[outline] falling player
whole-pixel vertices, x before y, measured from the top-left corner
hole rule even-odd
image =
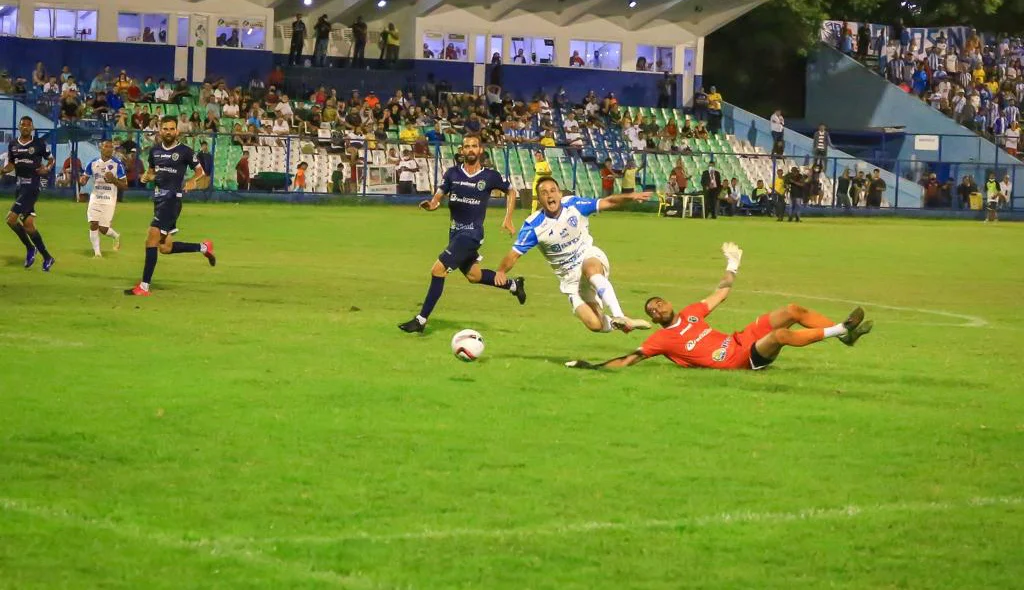
[[[518,192],[494,170],[481,167],[482,146],[479,137],[473,134],[464,136],[462,148],[464,163],[447,170],[434,196],[419,205],[427,211],[437,210],[443,197],[447,194],[451,220],[448,245],[435,262],[431,270],[431,282],[420,312],[416,317],[399,325],[400,330],[411,333],[423,332],[429,316],[442,295],[446,275],[456,269],[460,270],[470,283],[478,283],[508,290],[524,305],[526,298],[523,277],[497,285],[494,270],[481,269],[479,250],[484,238],[484,223],[488,202],[493,190],[504,192],[506,199],[506,211],[501,228],[513,235],[512,215]]]
[[[144,184],[155,180],[154,203],[154,216],[149,228],[146,243],[144,268],[141,282],[131,289],[124,290],[127,296],[149,296],[151,282],[157,262],[158,252],[165,254],[190,253],[202,253],[213,267],[216,263],[212,241],[208,240],[198,243],[175,242],[172,235],[178,232],[176,223],[182,208],[182,198],[184,193],[204,186],[208,178],[191,148],[178,143],[178,133],[177,122],[174,116],[166,116],[161,119],[160,132],[160,141],[151,148],[148,160],[148,169],[140,179]],[[185,176],[189,168],[193,169],[194,175],[186,181]]]
[[[503,284],[507,281],[506,274],[515,264],[519,258],[535,247],[539,248],[560,280],[560,291],[568,296],[573,311],[586,327],[595,332],[610,332],[613,328],[628,332],[634,329],[650,329],[649,322],[627,318],[622,310],[613,287],[609,280],[610,264],[604,252],[594,245],[589,229],[589,215],[617,207],[629,201],[646,201],[652,193],[636,193],[615,195],[595,200],[572,196],[563,198],[559,185],[554,178],[540,178],[536,187],[540,210],[528,217],[519,233],[516,243],[500,263],[497,271],[496,284]],[[603,308],[607,309],[611,316],[606,315]]]
[[[54,166],[55,159],[42,139],[34,137],[34,125],[31,117],[25,116],[19,120],[19,137],[10,141],[8,147],[8,162],[0,170],[0,176],[14,171],[16,178],[15,200],[7,216],[7,224],[19,238],[26,248],[25,268],[29,268],[33,265],[37,252],[43,255],[43,270],[48,272],[56,261],[48,252],[41,236],[35,226],[35,206],[40,190],[40,180],[48,175]]]
[[[659,297],[650,298],[645,307],[649,317],[664,328],[650,336],[635,352],[596,365],[582,360],[570,361],[566,367],[589,369],[629,367],[651,357],[663,355],[682,367],[761,370],[771,364],[785,346],[803,347],[834,336],[849,347],[873,328],[873,321],[864,321],[864,311],[859,307],[853,310],[845,322],[838,324],[815,311],[792,304],[765,314],[739,332],[729,335],[710,328],[705,318],[727,298],[740,265],[742,250],[730,242],[722,246],[728,262],[726,273],[716,291],[702,301],[688,306],[676,314],[669,302]],[[790,330],[793,324],[799,324],[806,329]]]
[[[92,161],[84,168],[80,183],[83,187],[91,177],[95,180],[90,195],[86,219],[89,223],[89,237],[96,258],[102,257],[99,237],[100,233],[114,239],[113,250],[120,250],[120,235],[111,226],[117,201],[118,189],[127,189],[127,180],[125,168],[121,161],[113,157],[114,148],[111,140],[105,140],[100,143],[100,157]]]

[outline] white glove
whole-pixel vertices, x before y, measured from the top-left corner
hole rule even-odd
[[[736,244],[732,242],[727,242],[722,244],[722,251],[727,260],[727,272],[737,273],[739,269],[743,252],[741,248]]]

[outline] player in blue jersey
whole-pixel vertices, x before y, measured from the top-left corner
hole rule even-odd
[[[80,181],[81,186],[85,186],[91,178],[93,182],[87,212],[87,220],[90,226],[89,237],[96,258],[102,257],[99,237],[101,233],[114,240],[113,250],[120,250],[120,234],[111,226],[116,207],[118,191],[127,188],[126,171],[122,162],[113,157],[114,148],[111,140],[107,139],[99,143],[100,157],[92,161],[84,168]]]
[[[398,327],[408,333],[423,332],[428,318],[442,295],[446,275],[456,269],[460,270],[470,283],[479,283],[510,291],[522,305],[526,300],[524,279],[520,277],[499,285],[495,281],[496,274],[493,270],[481,269],[479,250],[484,238],[484,224],[488,202],[492,191],[498,190],[506,194],[506,209],[501,227],[510,234],[515,234],[512,217],[518,192],[494,170],[481,167],[482,145],[478,136],[466,135],[462,147],[464,163],[448,170],[432,199],[424,201],[419,205],[429,212],[439,208],[441,199],[447,194],[451,220],[448,245],[431,268],[431,282],[419,315]]]
[[[176,223],[182,208],[183,193],[205,186],[209,179],[191,148],[178,143],[178,131],[176,117],[167,115],[161,119],[160,141],[150,149],[148,168],[141,178],[143,183],[154,182],[154,216],[150,225],[146,241],[145,260],[142,281],[132,288],[124,291],[127,296],[149,296],[151,282],[157,262],[158,254],[201,253],[207,258],[211,267],[216,264],[212,241],[208,240],[198,243],[174,242],[173,235],[178,231]],[[191,168],[195,174],[186,180],[187,170]]]
[[[37,252],[43,255],[43,270],[48,272],[56,261],[48,252],[41,236],[35,226],[35,205],[40,192],[42,178],[46,177],[53,168],[55,160],[44,141],[34,137],[34,125],[31,117],[25,116],[19,122],[20,136],[8,143],[8,162],[0,171],[0,176],[14,171],[16,178],[15,200],[7,216],[7,224],[18,237],[26,248],[25,268],[29,268],[33,265]]]
[[[568,297],[573,312],[589,330],[596,332],[609,332],[616,328],[627,333],[635,329],[650,329],[648,322],[627,317],[622,310],[609,277],[611,268],[606,254],[595,245],[589,230],[589,217],[602,211],[618,207],[629,201],[644,202],[652,193],[635,193],[614,195],[599,199],[587,199],[574,196],[563,197],[557,181],[550,177],[541,177],[537,183],[537,195],[540,209],[527,218],[513,247],[501,262],[497,271],[496,284],[504,284],[507,280],[506,273],[513,267],[518,259],[535,247],[539,249],[551,266],[560,281],[560,291]]]

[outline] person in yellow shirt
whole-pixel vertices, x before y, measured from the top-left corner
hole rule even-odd
[[[538,150],[534,153],[535,161],[534,165],[535,171],[532,187],[532,199],[531,214],[537,211],[538,207],[538,195],[537,190],[539,180],[545,177],[553,177],[553,172],[549,162],[545,158],[543,150]]]
[[[393,23],[389,23],[386,33],[386,61],[391,64],[394,64],[398,59],[400,40],[399,32]]]
[[[545,131],[543,136],[540,141],[540,145],[546,148],[551,148],[556,147],[556,143],[551,131]]]
[[[993,97],[998,96],[1000,87],[999,82],[993,79],[986,83],[986,86]]]
[[[626,194],[635,192],[636,188],[636,178],[639,171],[643,169],[643,165],[638,167],[634,159],[631,156],[627,161],[622,174],[621,185],[621,193]]]
[[[403,126],[399,133],[399,139],[402,144],[413,144],[418,140],[420,136],[418,128],[412,125],[407,126]]]
[[[979,65],[978,68],[973,71],[972,74],[975,84],[983,84],[986,78],[985,71],[981,65]]]

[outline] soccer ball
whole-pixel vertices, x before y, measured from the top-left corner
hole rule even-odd
[[[454,355],[461,360],[468,362],[476,361],[481,356],[484,350],[484,342],[482,336],[476,330],[466,329],[460,331],[453,336],[451,343],[451,348]]]

